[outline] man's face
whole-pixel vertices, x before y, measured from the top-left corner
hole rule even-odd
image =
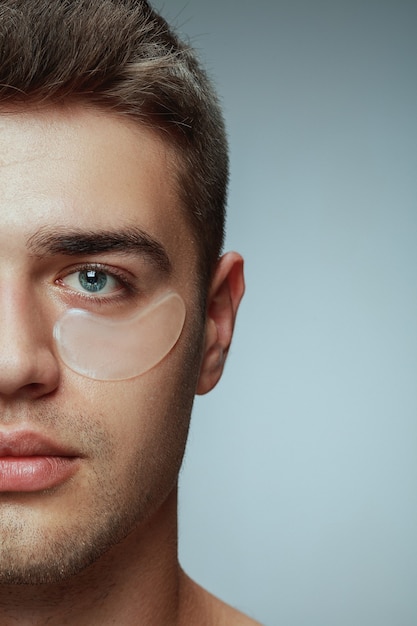
[[[154,512],[175,486],[185,442],[199,366],[201,324],[196,315],[198,295],[195,288],[197,245],[179,206],[173,179],[173,157],[168,148],[150,131],[99,111],[76,108],[69,110],[0,114],[0,321],[0,472],[0,579],[4,582],[48,582],[81,570]],[[52,332],[55,321],[69,308],[81,308],[108,317],[133,314],[137,308],[165,290],[177,291],[185,303],[187,313],[183,333],[171,352],[154,367],[139,377],[115,382],[88,379],[67,368],[58,358]],[[130,242],[141,232],[151,246],[130,245],[107,249],[112,233],[120,238],[122,232]],[[107,279],[107,286],[91,293],[85,279],[87,270]],[[30,457],[39,453],[39,463]]]

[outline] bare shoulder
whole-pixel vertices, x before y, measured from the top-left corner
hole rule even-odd
[[[204,589],[184,574],[182,579],[181,588],[181,597],[182,595],[179,626],[188,626],[191,624],[199,624],[199,626],[262,626],[260,623],[237,610],[222,601]]]

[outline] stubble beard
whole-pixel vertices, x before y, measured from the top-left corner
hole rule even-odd
[[[106,481],[96,475],[88,504],[84,496],[79,508],[66,511],[66,519],[58,523],[41,512],[36,511],[35,505],[30,505],[34,498],[33,494],[17,503],[11,498],[0,500],[0,528],[1,532],[0,553],[0,584],[31,585],[60,582],[78,573],[93,563],[109,548],[121,540],[144,516],[144,504],[139,496],[135,501],[127,497],[127,493],[134,493],[133,485],[117,485],[114,480]],[[59,498],[59,487],[55,492],[36,494],[37,500]],[[108,458],[109,444],[103,441],[101,450]],[[132,483],[137,482],[132,475]],[[61,506],[65,507],[65,499]]]
[[[202,350],[202,317],[196,321],[182,358],[182,368],[172,385],[161,414],[161,407],[145,418],[151,422],[160,420],[153,448],[136,450],[121,476],[111,472],[110,462],[125,451],[116,449],[111,435],[103,426],[101,419],[81,414],[75,417],[60,417],[48,410],[33,419],[43,426],[62,424],[62,431],[72,441],[80,442],[85,450],[94,450],[94,460],[98,462],[88,486],[84,487],[80,506],[75,510],[69,510],[65,521],[51,526],[41,513],[34,514],[29,504],[25,507],[24,499],[17,503],[0,495],[0,585],[30,585],[57,584],[78,574],[99,560],[105,553],[151,517],[176,486],[186,442]],[[72,431],[67,428],[68,423],[72,424]],[[45,497],[56,497],[53,492]],[[88,489],[90,498],[84,495]]]
[[[78,436],[82,433],[83,442],[91,441],[95,451],[95,461],[100,460],[87,487],[83,486],[79,507],[68,511],[64,520],[54,524],[32,506],[30,500],[59,498],[59,488],[55,492],[32,495],[17,501],[6,494],[0,494],[0,585],[29,585],[52,584],[64,581],[86,569],[134,530],[140,527],[161,505],[176,486],[187,435],[189,419],[184,411],[191,412],[192,400],[187,407],[179,406],[164,417],[159,440],[151,450],[140,450],[130,459],[121,476],[105,470],[117,453],[124,455],[124,451],[115,451],[109,433],[104,432],[100,424],[92,424],[91,417],[79,417],[73,421],[77,424]]]

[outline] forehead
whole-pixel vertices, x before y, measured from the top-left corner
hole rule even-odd
[[[52,108],[39,111],[0,112],[0,220],[4,235],[9,228],[14,235],[31,236],[34,230],[49,227],[104,229],[113,230],[126,227],[140,228],[173,250],[183,242],[193,240],[176,189],[176,159],[172,148],[150,129],[118,116],[92,109],[75,107],[62,109]]]

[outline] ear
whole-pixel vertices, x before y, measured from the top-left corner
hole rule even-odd
[[[209,293],[207,304],[207,313],[205,333],[205,344],[197,387],[197,394],[204,394],[211,390],[218,382],[222,374],[227,354],[230,346],[237,312],[245,288],[243,270],[243,259],[237,252],[229,252],[219,259]]]

